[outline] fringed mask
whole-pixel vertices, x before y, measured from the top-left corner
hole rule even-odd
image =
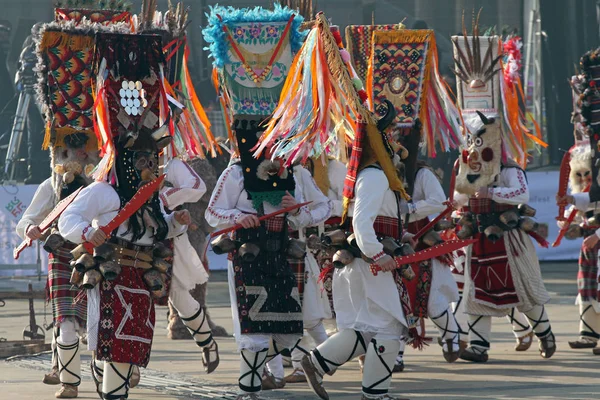
[[[88,140],[94,140],[84,133],[75,133],[64,137],[64,146],[57,146],[52,148],[52,165],[54,177],[53,178],[55,189],[60,191],[60,197],[63,198],[80,187],[92,183],[91,174],[94,168],[99,161],[99,154],[98,150],[89,151]]]
[[[121,206],[125,205],[143,185],[157,178],[159,164],[158,151],[155,144],[151,143],[147,145],[138,142],[131,148],[118,147],[116,160],[117,164],[117,191],[121,200]],[[163,240],[168,232],[168,228],[160,207],[158,193],[155,193],[129,220],[129,227],[128,232],[133,235],[133,242],[144,236],[148,229],[152,229],[152,235],[159,240]]]
[[[592,155],[589,146],[585,145],[586,146],[578,146],[571,151],[571,157],[569,163],[570,168],[569,181],[572,193],[579,193],[584,192],[587,187],[588,189],[592,182]]]
[[[498,118],[487,117],[483,114],[477,111],[479,121],[475,121],[471,124],[467,124],[470,128],[467,134],[467,148],[462,150],[462,153],[459,158],[460,165],[459,172],[456,179],[456,190],[460,193],[472,195],[481,187],[488,187],[494,183],[501,170],[502,152],[502,141],[501,122]]]

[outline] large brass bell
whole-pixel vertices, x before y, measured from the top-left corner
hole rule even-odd
[[[321,241],[319,237],[315,234],[311,234],[307,239],[306,241],[306,245],[309,249],[314,250],[321,250],[322,248]]]
[[[423,236],[421,240],[426,246],[430,247],[443,243],[443,241],[440,235],[437,231],[433,230],[431,230],[426,233]]]
[[[83,272],[92,268],[96,266],[96,262],[90,254],[86,253],[85,253],[78,258],[74,266],[78,271]]]
[[[442,219],[435,224],[434,229],[436,231],[445,231],[454,228],[454,224],[450,220],[446,219]]]
[[[495,225],[494,225],[487,227],[484,231],[485,236],[490,240],[490,241],[495,242],[499,240],[503,237],[504,233],[504,231],[499,227]]]
[[[143,279],[147,286],[149,291],[153,292],[154,291],[160,291],[163,287],[163,280],[161,274],[158,270],[154,269],[149,269],[143,274]]]
[[[166,280],[167,280],[166,274],[160,274],[161,282],[161,288],[156,290],[151,290],[150,292],[153,299],[160,299],[168,295],[168,288],[166,284]]]
[[[104,243],[94,248],[93,252],[93,256],[94,260],[98,263],[102,263],[113,259],[115,254],[114,247],[110,244]]]
[[[394,239],[390,237],[386,237],[380,241],[383,246],[383,251],[387,254],[393,257],[403,256],[402,255],[402,248],[395,239]]]
[[[535,209],[527,204],[521,204],[518,206],[518,210],[521,216],[528,217],[535,217],[536,213],[536,209]]]
[[[153,256],[154,258],[158,258],[165,259],[173,257],[173,251],[167,246],[163,243],[162,242],[158,242],[154,245],[153,250]]]
[[[259,246],[250,242],[248,242],[241,245],[238,251],[239,255],[243,262],[253,262],[258,256],[260,252]]]
[[[330,246],[341,246],[346,240],[346,233],[342,229],[338,229],[333,231],[323,233],[321,237],[321,241],[323,245]]]
[[[81,287],[83,289],[88,289],[86,290],[92,289],[101,281],[102,277],[101,273],[96,269],[89,269],[84,273],[83,280]]]
[[[229,253],[236,249],[236,244],[227,234],[222,234],[211,241],[211,246],[214,253],[219,255]]]
[[[46,252],[54,254],[54,253],[66,243],[65,239],[56,231],[50,234],[46,239],[43,244],[43,248]]]
[[[522,217],[519,222],[519,226],[524,232],[536,231],[540,225],[532,219],[528,217]]]
[[[350,247],[354,248],[358,248],[358,244],[356,239],[356,235],[353,233],[347,237],[347,242]]]
[[[112,260],[108,260],[99,264],[99,269],[105,279],[109,281],[115,280],[121,272],[121,267],[116,261]]]
[[[576,224],[571,224],[567,229],[566,233],[565,234],[565,238],[569,240],[572,240],[583,237],[583,231],[582,227]]]
[[[166,273],[168,271],[172,264],[169,262],[161,258],[154,258],[152,264],[155,269],[162,273]]]
[[[70,279],[70,284],[76,287],[79,287],[82,283],[83,277],[83,273],[74,268],[73,267]]]
[[[332,261],[335,268],[342,268],[350,264],[355,258],[355,257],[352,253],[352,252],[346,249],[341,249],[337,251],[336,251],[334,255],[333,256]]]
[[[469,238],[473,236],[475,232],[472,224],[470,225],[463,225],[459,231],[457,231],[456,235],[458,239],[464,240]]]
[[[87,254],[87,251],[83,244],[81,244],[76,247],[70,252],[73,259],[74,260],[78,260],[83,254]]]
[[[297,239],[291,239],[288,244],[287,251],[287,256],[292,259],[300,260],[305,258],[306,254],[306,243]]]
[[[407,264],[406,265],[402,265],[400,268],[400,273],[403,278],[410,281],[416,277],[416,274],[415,274],[413,269],[412,269],[411,265]]]
[[[505,225],[509,228],[512,229],[516,228],[519,224],[519,216],[516,211],[512,210],[509,210],[504,212],[499,216],[499,220]]]

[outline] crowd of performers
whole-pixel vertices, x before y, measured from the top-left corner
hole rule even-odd
[[[545,145],[536,129],[528,129],[520,105],[520,41],[479,34],[478,17],[473,19],[472,32],[453,37],[457,78],[456,99],[440,75],[434,31],[391,25],[348,26],[345,47],[339,29],[303,1],[295,9],[276,5],[271,9],[211,8],[204,33],[214,65],[213,79],[228,128],[231,162],[219,178],[204,216],[192,215],[181,206],[206,196],[206,184],[187,162],[197,157],[211,157],[223,152],[210,132],[210,124],[194,91],[187,65],[187,12],[181,4],[161,14],[152,1],[145,1],[139,16],[124,9],[94,9],[91,1],[82,9],[56,8],[54,21],[36,30],[40,100],[48,123],[43,145],[51,152],[52,176],[39,187],[16,232],[24,239],[42,240],[50,255],[47,294],[54,315],[53,366],[43,383],[60,385],[56,398],[77,398],[81,375],[80,343],[84,337],[93,356],[90,368],[101,399],[126,399],[150,360],[155,321],[154,306],[172,304],[197,345],[206,374],[219,366],[219,349],[210,329],[205,308],[189,292],[209,277],[186,232],[193,220],[204,218],[217,232],[210,238],[213,252],[228,255],[228,278],[235,339],[240,356],[239,400],[259,399],[261,391],[305,381],[321,399],[328,399],[326,377],[356,358],[362,371],[361,399],[395,399],[388,393],[393,373],[404,370],[405,345],[421,348],[427,339],[424,318],[435,324],[443,358],[448,361],[487,362],[493,317],[508,317],[517,340],[516,351],[527,351],[536,337],[541,358],[551,358],[557,347],[545,305],[548,301],[533,240],[547,246],[533,217],[525,169],[532,150]],[[563,163],[559,195],[561,236],[571,239],[584,236],[579,272],[580,339],[569,343],[572,348],[595,348],[600,335],[598,276],[597,168],[598,139],[594,122],[598,52],[583,57],[581,74],[573,78],[576,142]],[[450,149],[459,149],[448,196],[426,161]],[[285,377],[282,353],[291,358],[293,371]],[[337,329],[330,337],[323,323],[333,321]]]

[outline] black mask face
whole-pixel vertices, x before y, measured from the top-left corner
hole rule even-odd
[[[121,207],[128,203],[142,185],[155,178],[158,171],[158,152],[151,150],[135,150],[127,149],[120,147],[117,151],[116,161],[117,165],[116,169],[118,182],[115,188],[120,196],[121,202]],[[129,228],[127,232],[133,235],[132,240],[134,242],[144,236],[148,228],[144,217],[149,217],[157,224],[152,235],[159,241],[164,240],[168,232],[168,228],[160,207],[160,203],[157,192],[129,219]]]

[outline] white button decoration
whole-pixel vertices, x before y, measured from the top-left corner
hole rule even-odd
[[[122,87],[119,91],[120,103],[127,115],[137,116],[143,114],[144,110],[148,105],[148,102],[146,98],[146,92],[143,88],[142,82],[138,81],[128,81],[126,80],[122,82]]]

